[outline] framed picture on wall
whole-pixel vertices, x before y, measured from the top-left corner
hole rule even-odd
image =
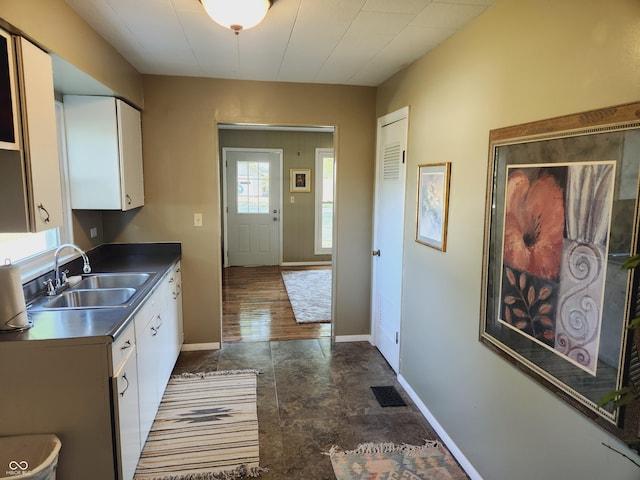
[[[417,219],[416,224],[416,241],[423,244],[444,252],[446,248],[448,206],[450,175],[451,163],[426,164],[418,165]]]
[[[290,192],[311,192],[311,169],[302,169],[290,168]]]
[[[484,242],[480,341],[565,401],[620,438],[637,438],[640,405],[637,400],[622,408],[612,402],[601,403],[606,396],[629,385],[629,379],[640,364],[633,342],[634,332],[625,329],[631,319],[638,316],[638,289],[633,270],[622,268],[623,263],[638,251],[638,193],[640,162],[640,104],[630,104],[525,124],[491,131]]]

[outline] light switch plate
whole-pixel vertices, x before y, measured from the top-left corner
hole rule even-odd
[[[202,213],[194,213],[194,220],[193,218],[194,226],[197,227],[202,227],[203,225],[203,220]]]

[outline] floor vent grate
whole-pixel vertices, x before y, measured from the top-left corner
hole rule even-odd
[[[381,407],[392,407],[405,406],[407,405],[402,398],[396,389],[392,386],[373,386],[371,388],[377,400]]]

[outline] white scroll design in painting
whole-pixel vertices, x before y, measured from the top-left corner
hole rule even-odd
[[[615,177],[614,162],[600,162],[593,164],[573,165],[568,168],[568,175],[565,204],[566,237],[563,243],[562,260],[560,274],[560,288],[556,313],[555,338],[554,348],[583,369],[595,375],[597,366],[604,297],[608,240],[610,225],[613,189]]]

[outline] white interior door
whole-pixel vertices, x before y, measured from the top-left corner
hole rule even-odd
[[[372,299],[372,329],[374,336],[374,343],[395,371],[399,372],[402,280],[403,240],[406,173],[406,149],[408,125],[408,106],[378,119],[374,216]]]
[[[226,242],[227,266],[279,265],[280,261],[281,170],[282,150],[247,149],[225,148],[223,152],[223,159],[226,169],[226,179],[225,183],[226,193]]]

